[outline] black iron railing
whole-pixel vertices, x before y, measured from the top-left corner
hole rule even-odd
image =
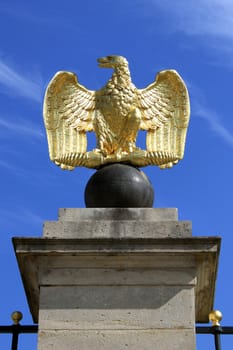
[[[215,350],[221,350],[221,335],[229,334],[233,335],[233,327],[223,327],[219,324],[222,319],[222,313],[218,310],[213,310],[209,315],[209,321],[213,323],[211,327],[206,326],[202,327],[203,326],[197,326],[196,329],[196,333],[199,334],[211,334],[214,336]]]
[[[18,350],[18,339],[20,334],[30,334],[34,333],[34,334],[38,332],[38,325],[22,325],[19,323],[22,319],[23,316],[21,312],[17,311],[12,313],[11,317],[14,323],[9,326],[0,326],[0,334],[12,334],[11,350]],[[212,326],[196,326],[196,334],[211,334],[214,338],[215,350],[221,350],[221,335],[233,335],[233,327],[222,327],[219,322],[221,321],[222,317],[221,313],[218,311],[213,311],[210,315],[210,321],[212,322]]]
[[[196,334],[212,334],[214,337],[215,350],[221,350],[221,335],[233,335],[233,327],[229,327],[213,326],[207,327],[209,326],[197,326],[196,329]]]
[[[28,334],[37,333],[38,331],[38,325],[22,325],[19,323],[22,319],[23,316],[21,312],[17,311],[16,311],[12,313],[11,317],[14,323],[12,325],[4,326],[0,326],[0,334],[12,334],[11,349],[12,350],[17,350],[18,348],[18,339],[20,334]]]

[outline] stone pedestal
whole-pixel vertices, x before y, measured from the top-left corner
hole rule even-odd
[[[138,350],[164,349],[179,350],[195,350],[195,322],[208,322],[208,315],[212,308],[220,243],[220,237],[191,237],[191,223],[178,221],[176,209],[60,209],[58,222],[45,222],[42,238],[14,238],[14,245],[29,304],[34,321],[39,323],[39,333],[38,350],[63,349],[96,350],[118,350],[123,349]]]

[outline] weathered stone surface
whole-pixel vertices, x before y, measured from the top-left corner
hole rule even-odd
[[[95,260],[94,267],[88,266],[89,262],[86,258],[85,262],[86,266],[78,266],[76,261],[76,268],[72,268],[72,266],[63,268],[55,266],[48,268],[46,262],[44,266],[41,268],[42,272],[39,277],[39,281],[40,285],[57,286],[61,286],[78,285],[82,286],[89,285],[101,286],[106,285],[129,286],[133,285],[170,286],[178,285],[183,286],[196,286],[196,268],[194,267],[179,268],[179,273],[176,273],[176,266],[174,266],[175,261],[173,260],[173,268],[165,267],[160,267],[154,262],[155,267],[143,266],[149,263],[140,259],[141,263],[141,267],[135,265],[131,267],[129,260],[127,268],[123,266],[124,262],[121,260],[122,267],[114,267],[114,262],[112,267],[104,268],[99,267],[100,261]],[[67,263],[63,261],[63,265],[67,265]]]
[[[117,220],[121,221],[125,220],[129,221],[130,220],[159,222],[164,221],[178,221],[178,212],[177,208],[60,208],[59,211],[59,221],[68,221],[101,220]]]
[[[68,349],[91,350],[113,349],[150,350],[154,348],[160,350],[195,350],[195,322],[206,322],[212,308],[220,244],[220,237],[191,237],[191,223],[177,221],[177,211],[173,209],[94,209],[60,209],[58,222],[45,222],[43,238],[14,238],[15,249],[30,308],[34,321],[39,321],[39,339],[38,350],[61,350]]]
[[[115,331],[111,330],[107,331],[96,330],[90,331],[72,331],[67,329],[60,331],[41,331],[39,334],[39,345],[38,350],[62,350],[66,349],[91,350],[134,350],[138,349],[143,350],[149,350],[153,349],[158,350],[179,350],[183,349],[188,350],[196,350],[194,331],[189,329],[160,330],[152,330],[148,329],[144,330],[131,330],[121,331],[123,330]]]
[[[186,328],[193,328],[193,321],[195,317],[194,292],[194,285],[186,286],[179,286],[175,285],[165,286],[135,285],[127,286],[107,285],[103,284],[103,286],[65,286],[41,287],[40,320],[40,330],[68,329],[91,330],[99,329],[106,330],[143,329]]]
[[[118,238],[163,238],[172,237],[176,238],[183,237],[187,237],[191,236],[191,222],[185,222],[172,221],[168,222],[147,222],[133,220],[129,221],[120,221],[100,220],[92,221],[89,220],[85,221],[80,221],[76,222],[70,221],[55,221],[45,222],[43,232],[43,237],[66,238],[109,238],[113,239]]]
[[[44,237],[64,238],[109,238],[113,239],[118,238],[146,238],[187,237],[191,236],[192,232],[191,221],[178,222],[178,218],[177,209],[173,208],[164,209],[158,208],[98,208],[93,208],[81,209],[71,208],[69,209],[59,209],[59,221],[48,221],[44,223],[43,234]]]
[[[129,271],[129,279],[132,268],[137,271],[139,277],[140,269],[146,269],[145,274],[148,272],[150,277],[152,267],[159,272],[158,276],[161,276],[160,270],[172,271],[174,276],[179,280],[178,276],[182,272],[181,277],[186,269],[192,268],[196,271],[196,275],[197,282],[195,290],[196,312],[196,322],[208,322],[208,315],[213,307],[216,274],[220,245],[220,238],[216,237],[206,237],[151,239],[126,239],[122,238],[113,240],[111,239],[66,239],[44,238],[14,238],[16,253],[30,307],[34,320],[38,321],[39,299],[39,288],[44,278],[48,277],[49,269],[62,269],[61,272],[67,269],[75,270],[82,269],[84,275],[90,268],[111,269],[113,274],[119,269]],[[55,279],[58,272],[53,272],[49,274]],[[48,286],[53,283],[52,279],[45,282]],[[114,278],[117,280],[117,273]],[[188,286],[189,281],[185,280]],[[67,275],[63,278],[67,279]]]

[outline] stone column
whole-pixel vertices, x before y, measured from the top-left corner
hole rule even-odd
[[[34,321],[39,323],[39,331],[38,350],[62,350],[66,349],[91,350],[138,350],[169,350],[195,350],[195,322],[208,322],[208,313],[212,310],[220,242],[219,237],[191,237],[191,223],[178,221],[176,209],[150,209],[60,209],[58,222],[45,222],[42,238],[14,238],[14,245],[29,304]]]

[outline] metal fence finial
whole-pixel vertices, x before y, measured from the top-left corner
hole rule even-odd
[[[209,315],[209,321],[212,322],[212,326],[220,326],[220,321],[221,321],[223,316],[221,312],[222,311],[216,310],[214,310],[210,312]]]
[[[22,320],[23,316],[23,314],[19,311],[15,311],[11,314],[11,318],[16,326],[17,325],[18,325],[21,320]]]

